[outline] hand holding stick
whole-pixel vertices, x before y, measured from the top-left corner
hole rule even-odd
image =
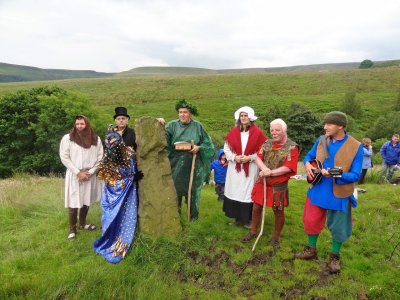
[[[260,232],[253,246],[252,251],[253,253],[255,250],[255,248],[259,240],[263,233],[264,225],[265,214],[266,202],[266,180],[264,176],[263,179],[263,203],[262,216],[262,220]]]
[[[194,170],[195,166],[195,162],[197,153],[193,153],[191,170],[190,175],[189,185],[188,192],[188,201],[187,218],[188,222],[190,222],[190,214],[191,198],[191,194],[193,179]],[[194,147],[194,141],[192,140],[191,142]]]

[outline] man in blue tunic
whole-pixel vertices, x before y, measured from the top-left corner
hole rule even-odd
[[[352,231],[351,212],[351,208],[357,206],[357,202],[354,196],[354,185],[359,179],[362,166],[363,154],[362,144],[348,134],[345,130],[347,123],[347,118],[345,114],[339,111],[335,111],[326,114],[324,118],[324,129],[326,134],[318,138],[315,144],[305,157],[304,161],[306,173],[309,178],[314,178],[315,174],[311,161],[316,159],[322,163],[322,168],[320,171],[322,178],[320,182],[312,185],[308,191],[303,216],[303,220],[305,232],[308,236],[308,243],[303,252],[295,254],[295,257],[299,259],[310,259],[318,257],[316,247],[318,237],[326,222],[328,228],[331,232],[332,236],[332,253],[330,253],[329,272],[336,273],[340,272],[340,256],[339,252],[343,242],[349,239]],[[329,170],[336,167],[341,167],[343,172],[341,177],[331,177]]]

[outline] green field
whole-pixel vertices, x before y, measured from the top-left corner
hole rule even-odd
[[[349,91],[355,91],[357,100],[361,102],[364,112],[362,117],[356,121],[357,128],[354,134],[358,137],[362,137],[367,129],[371,127],[379,116],[388,112],[394,104],[400,89],[400,68],[377,68],[364,70],[346,70],[315,72],[246,74],[175,76],[118,77],[110,78],[88,79],[75,79],[56,81],[13,83],[0,83],[0,96],[17,90],[46,85],[56,85],[63,88],[88,95],[92,104],[98,112],[98,116],[94,122],[98,131],[104,129],[107,123],[113,122],[112,118],[115,106],[127,106],[130,114],[133,119],[146,115],[157,117],[162,116],[168,120],[175,118],[174,104],[177,99],[184,98],[198,106],[200,114],[198,118],[217,142],[221,142],[224,136],[233,124],[233,113],[239,106],[250,105],[255,109],[257,115],[261,115],[275,103],[283,109],[287,108],[292,102],[301,102],[315,113],[321,116],[328,111],[340,109],[345,93]]]
[[[291,204],[287,210],[287,217],[280,248],[275,251],[267,244],[273,228],[272,212],[267,209],[265,231],[253,256],[251,250],[252,244],[242,244],[239,238],[246,233],[246,229],[227,225],[229,219],[224,216],[212,186],[207,186],[203,189],[199,220],[188,225],[177,240],[157,239],[137,234],[134,245],[124,261],[117,265],[108,263],[92,249],[92,243],[100,234],[100,229],[93,232],[79,232],[76,241],[67,241],[67,213],[63,206],[63,179],[52,177],[18,176],[18,177],[0,181],[0,224],[2,231],[0,238],[0,252],[2,256],[0,263],[0,299],[398,299],[400,295],[400,247],[396,247],[400,241],[399,222],[400,207],[399,186],[367,184],[363,186],[368,192],[359,196],[359,206],[353,210],[354,224],[353,235],[342,247],[342,272],[338,275],[329,275],[326,264],[331,245],[329,233],[325,229],[318,240],[319,259],[314,261],[301,261],[293,259],[294,253],[302,249],[307,240],[303,230],[301,218],[307,184],[303,181],[290,181]],[[94,204],[89,212],[89,221],[99,224],[101,215],[99,204]]]
[[[314,299],[398,299],[400,295],[400,247],[396,247],[400,240],[399,223],[400,205],[399,186],[366,184],[367,193],[360,195],[359,206],[354,212],[354,234],[342,249],[342,274],[335,276],[328,275],[326,267],[326,259],[330,249],[329,233],[325,231],[319,239],[319,259],[310,263],[292,259],[294,252],[301,250],[306,241],[301,222],[301,216],[307,185],[301,181],[291,181],[291,205],[287,212],[287,224],[284,230],[281,248],[275,253],[267,244],[272,228],[271,211],[267,212],[265,233],[254,256],[250,253],[251,245],[243,245],[239,240],[246,232],[243,228],[229,227],[212,188],[208,186],[203,189],[199,220],[186,226],[178,240],[156,239],[138,234],[134,246],[125,261],[117,265],[111,265],[95,254],[91,245],[100,232],[80,232],[76,241],[67,242],[67,215],[63,205],[63,182],[61,178],[18,175],[0,182],[0,252],[3,256],[0,265],[0,299]],[[391,111],[400,89],[400,67],[361,70],[348,70],[278,73],[180,75],[168,76],[143,76],[14,83],[0,83],[0,96],[18,90],[47,85],[55,85],[68,90],[86,95],[98,114],[92,122],[101,135],[108,123],[113,123],[114,106],[127,106],[132,119],[147,115],[155,117],[161,116],[168,120],[175,118],[174,104],[177,99],[185,98],[198,106],[200,115],[197,119],[203,123],[218,147],[222,144],[223,138],[234,123],[233,114],[238,107],[250,104],[259,116],[276,103],[284,110],[293,102],[300,102],[320,116],[329,111],[339,109],[347,91],[355,91],[364,111],[353,134],[361,138],[379,116]],[[89,221],[99,224],[101,212],[96,204],[89,213]]]

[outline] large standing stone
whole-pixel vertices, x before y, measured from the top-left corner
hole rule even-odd
[[[165,147],[167,144],[164,127],[160,125],[157,119],[150,117],[143,117],[136,120],[135,127],[137,147],[137,157],[138,169],[142,170],[144,174],[144,178],[139,183],[139,227],[141,231],[146,234],[157,236],[165,235],[171,237],[176,237],[181,231],[180,217],[178,212],[177,197],[172,177],[170,164]]]

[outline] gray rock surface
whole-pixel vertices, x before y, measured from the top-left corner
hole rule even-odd
[[[138,169],[143,171],[145,177],[139,183],[139,228],[142,233],[157,237],[162,236],[175,237],[182,231],[177,203],[177,197],[171,173],[170,163],[165,148],[167,144],[165,134],[164,127],[160,125],[156,118],[150,117],[141,117],[135,121],[135,129],[137,146],[137,157]]]

